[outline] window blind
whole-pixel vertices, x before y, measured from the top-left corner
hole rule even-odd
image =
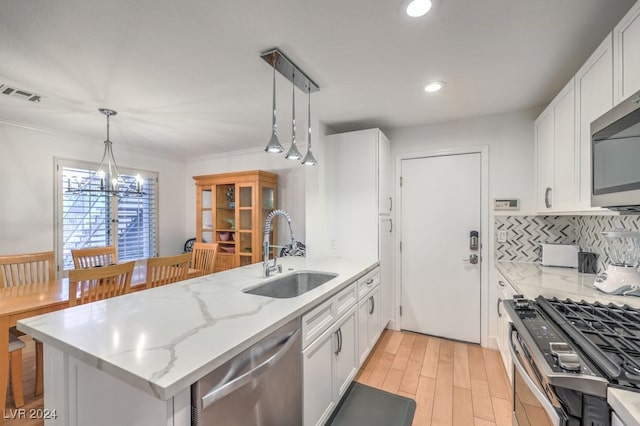
[[[116,244],[119,262],[151,257],[157,254],[157,173],[139,173],[143,180],[143,196],[110,196],[103,194],[76,194],[68,192],[90,179],[94,173],[90,163],[82,163],[79,167],[77,162],[69,162],[59,161],[58,197],[61,208],[58,209],[59,243],[58,263],[65,270],[74,268],[71,249],[103,246]],[[135,175],[123,175],[126,184],[135,186],[136,180]],[[88,185],[97,190],[101,183],[97,179]]]

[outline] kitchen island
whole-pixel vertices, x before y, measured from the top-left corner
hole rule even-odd
[[[56,414],[46,421],[46,425],[111,425],[115,424],[158,425],[190,425],[190,385],[289,321],[301,315],[338,292],[377,266],[377,261],[337,259],[312,259],[291,257],[280,259],[285,274],[302,270],[335,273],[337,277],[297,298],[279,299],[243,293],[243,289],[253,287],[268,279],[262,278],[262,264],[256,264],[149,290],[76,307],[19,321],[18,329],[45,343],[45,410]]]
[[[578,273],[576,269],[555,267],[546,267],[536,263],[496,261],[496,269],[504,276],[515,291],[528,299],[534,299],[539,296],[547,298],[570,299],[576,301],[583,300],[590,303],[598,302],[604,304],[628,305],[635,308],[640,308],[640,297],[634,296],[620,296],[603,293],[594,286],[595,275]],[[620,389],[608,388],[607,402],[626,426],[640,425],[640,393]]]

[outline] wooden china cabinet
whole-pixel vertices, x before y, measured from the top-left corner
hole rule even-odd
[[[262,244],[265,220],[268,214],[277,207],[277,174],[258,170],[198,176],[193,177],[196,187],[196,238],[198,242],[218,243],[215,272],[221,271],[262,261]],[[271,242],[273,242],[274,229],[271,235]]]

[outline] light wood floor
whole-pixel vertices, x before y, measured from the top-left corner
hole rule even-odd
[[[413,426],[442,425],[478,426],[499,425],[512,425],[511,402],[511,387],[499,352],[482,348],[478,345],[462,343],[409,332],[398,332],[386,330],[356,377],[360,383],[416,400],[417,406]]]
[[[417,404],[413,425],[418,426],[438,425],[483,426],[495,425],[500,426],[511,425],[511,388],[498,351],[484,349],[477,345],[456,342],[409,332],[398,332],[386,330],[356,377],[357,382],[415,399]],[[26,414],[30,409],[43,408],[43,397],[34,398],[35,374],[35,353],[33,341],[27,336],[22,336],[27,345],[23,352],[23,377]],[[5,426],[43,426],[43,420],[32,419],[5,419]],[[10,417],[11,409],[15,410],[11,393],[9,390],[4,418]]]

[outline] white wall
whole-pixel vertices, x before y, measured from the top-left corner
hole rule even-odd
[[[520,211],[510,213],[515,214],[528,214],[534,210],[534,121],[539,112],[538,108],[473,119],[422,127],[398,129],[385,132],[391,141],[395,199],[397,199],[400,191],[397,167],[398,158],[405,155],[447,149],[488,146],[488,164],[489,178],[488,187],[489,206],[488,229],[485,234],[488,245],[488,260],[482,263],[484,268],[488,268],[489,276],[488,282],[483,284],[483,292],[487,297],[481,298],[487,301],[487,306],[482,306],[483,318],[483,345],[494,346],[491,338],[494,334],[493,304],[491,301],[495,300],[493,268],[494,246],[494,221],[493,200],[497,198],[519,198],[521,205]],[[399,267],[400,261],[398,250],[394,250],[395,257],[394,266],[396,281],[396,299],[398,294],[400,275]],[[398,312],[396,300],[393,312]]]
[[[0,123],[0,212],[0,254],[12,254],[53,250],[55,234],[54,207],[54,157],[58,157],[99,163],[103,150],[103,136],[98,134],[95,139],[88,139],[65,134],[35,130]],[[185,220],[185,206],[183,202],[184,162],[166,157],[138,152],[114,141],[114,154],[120,167],[159,172],[159,247],[160,255],[178,254],[182,251],[185,235],[183,224]]]

